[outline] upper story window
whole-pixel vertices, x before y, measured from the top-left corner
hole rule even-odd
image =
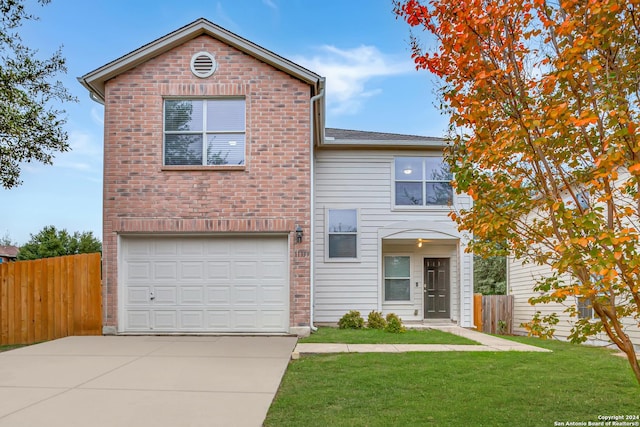
[[[214,99],[164,99],[164,165],[193,165],[210,166],[217,165],[240,166],[245,165],[245,100],[240,98],[218,98]]]
[[[395,206],[434,206],[451,205],[453,198],[453,193],[451,183],[452,175],[447,164],[443,161],[442,157],[397,157],[395,161]]]
[[[343,259],[354,260],[358,258],[358,213],[357,209],[328,209],[327,234],[328,247],[327,254],[328,258],[335,260]]]

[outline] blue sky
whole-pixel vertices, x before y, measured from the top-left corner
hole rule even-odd
[[[59,78],[80,101],[75,104],[66,104],[67,120],[66,128],[72,150],[67,153],[57,154],[53,165],[25,164],[22,169],[22,185],[10,190],[0,188],[0,236],[7,235],[21,245],[48,224],[73,231],[91,231],[102,239],[102,183],[103,107],[89,99],[87,91],[77,82],[77,78],[143,45],[202,17],[310,69],[327,78],[327,126],[360,130],[443,136],[448,120],[433,106],[436,102],[432,87],[434,78],[425,71],[416,71],[410,58],[409,27],[393,16],[391,0],[205,0],[55,0],[43,8],[33,0],[27,0],[28,10],[40,17],[39,21],[26,23],[20,30],[24,42],[45,57],[61,46],[69,72]]]

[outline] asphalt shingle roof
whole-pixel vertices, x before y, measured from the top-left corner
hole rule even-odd
[[[337,140],[360,140],[383,141],[406,141],[410,140],[421,141],[441,141],[441,138],[413,135],[390,133],[353,130],[332,128],[325,128],[325,136],[333,138]]]

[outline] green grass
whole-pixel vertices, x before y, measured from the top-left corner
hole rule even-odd
[[[12,345],[0,345],[0,352],[8,351],[14,349],[26,346],[26,344],[14,344]]]
[[[580,421],[597,421],[598,415],[617,414],[640,415],[638,400],[640,389],[625,359],[614,356],[607,350],[531,338],[518,337],[509,339],[551,349],[553,353],[496,352],[390,353],[361,353],[305,356],[291,362],[265,422],[266,426],[509,426],[553,426],[555,422]]]
[[[358,344],[450,344],[473,345],[477,343],[469,339],[437,330],[408,330],[404,333],[391,333],[373,329],[341,329],[329,327],[320,327],[317,331],[308,337],[299,340],[300,343],[335,343]]]

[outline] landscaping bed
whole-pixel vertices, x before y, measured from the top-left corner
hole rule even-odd
[[[478,343],[466,338],[434,329],[427,329],[421,330],[409,329],[405,332],[401,333],[391,333],[375,329],[341,329],[329,327],[320,327],[316,332],[305,338],[299,340],[300,343],[334,343],[357,344],[440,344],[463,345],[477,345]]]

